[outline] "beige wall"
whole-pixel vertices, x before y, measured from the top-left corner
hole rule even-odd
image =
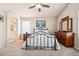
[[[73,17],[73,31],[75,34],[74,44],[75,48],[79,49],[79,45],[78,32],[78,16],[79,4],[75,3],[77,4],[69,4],[62,12],[59,16],[58,19],[58,24],[60,22],[61,18],[63,18],[67,16],[71,17],[72,19]]]
[[[23,20],[27,21],[31,21],[31,33],[33,33],[33,28],[36,28],[36,20],[45,20],[46,22],[46,29],[47,27],[50,34],[54,34],[54,32],[58,31],[56,30],[57,28],[57,22],[55,18],[49,17],[38,17],[34,18],[36,17],[32,17],[26,18],[28,17],[22,18],[24,17],[20,18],[22,22]]]

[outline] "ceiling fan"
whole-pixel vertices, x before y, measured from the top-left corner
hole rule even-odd
[[[41,7],[49,8],[50,6],[45,4],[39,3],[38,3],[34,5],[29,7],[29,9],[36,8],[34,7],[38,8],[38,11],[41,12]]]

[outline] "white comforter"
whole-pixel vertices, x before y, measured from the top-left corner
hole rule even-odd
[[[54,38],[55,36],[52,35],[46,34],[42,32],[42,33],[41,32],[38,32],[38,33],[32,35],[27,39],[27,44],[28,46],[40,46],[40,43],[41,43],[41,46],[48,46],[51,47],[51,46],[54,46],[54,40],[56,40],[56,48],[57,50],[60,50],[60,47],[59,44],[56,38]],[[22,44],[22,46],[21,46],[22,48],[26,48],[26,41]],[[45,34],[45,35],[41,35],[42,36],[38,35],[38,39],[37,39],[37,34]],[[47,36],[52,37],[52,38],[47,38]],[[34,37],[34,39],[30,37],[36,36]],[[51,41],[52,41],[52,44],[51,44]],[[38,44],[37,44],[38,41]],[[40,39],[40,38],[42,38]],[[35,42],[33,43],[33,42]],[[46,36],[45,35],[46,35]],[[31,39],[30,38],[31,38]],[[30,41],[31,40],[31,41]]]

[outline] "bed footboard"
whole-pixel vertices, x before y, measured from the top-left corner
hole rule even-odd
[[[48,41],[49,37],[51,40],[50,45],[51,43],[51,48],[50,46],[51,49],[54,48],[54,50],[58,50],[56,48],[56,38],[57,37],[52,37],[47,33],[44,32],[44,33],[33,35],[35,36],[29,37],[30,39],[30,45],[31,43],[31,39],[33,39],[33,48],[35,46],[34,43],[35,43],[34,39],[37,35],[37,42],[36,42],[38,46],[38,43],[40,44],[40,48],[43,46],[41,46],[42,42],[41,44],[42,40],[41,36],[45,36],[44,37],[44,43],[43,41],[44,45],[44,49],[46,46],[45,47],[45,42],[48,42],[47,43],[47,47],[49,47],[49,41],[48,43],[49,39]],[[26,39],[26,51],[28,47],[27,41],[28,42]],[[47,37],[47,41],[46,41],[45,41],[45,37]],[[54,41],[53,43],[52,38],[54,39]],[[52,42],[54,45],[55,46],[52,46]],[[40,42],[40,43],[38,41],[38,37]],[[39,35],[41,37],[39,39],[39,37]]]

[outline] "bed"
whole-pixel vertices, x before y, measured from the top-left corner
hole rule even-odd
[[[54,35],[50,35],[49,33],[42,31],[38,31],[28,37],[26,41],[24,41],[24,42],[21,47],[21,48],[25,48],[26,50],[34,48],[35,49],[49,49],[56,50],[60,50],[60,46],[58,42],[56,37]]]

